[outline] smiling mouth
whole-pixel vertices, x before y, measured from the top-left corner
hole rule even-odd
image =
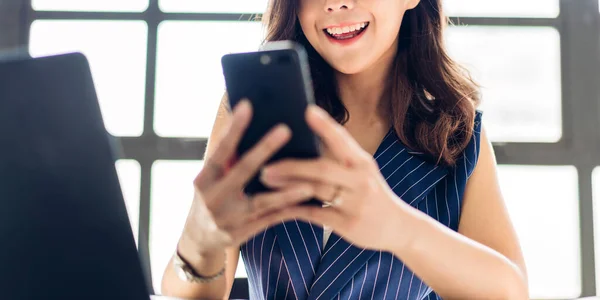
[[[324,33],[334,39],[338,40],[342,40],[351,39],[359,35],[367,29],[369,25],[369,22],[360,23],[348,26],[340,27],[336,27],[323,29]]]

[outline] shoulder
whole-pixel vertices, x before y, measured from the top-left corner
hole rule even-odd
[[[467,172],[467,177],[470,177],[474,170],[476,166],[478,161],[481,148],[482,122],[483,112],[476,109],[474,121],[472,125],[472,135],[469,143],[465,149],[461,158],[457,162],[457,167],[463,164]]]

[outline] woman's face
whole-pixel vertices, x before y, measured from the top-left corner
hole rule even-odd
[[[300,0],[299,20],[304,33],[310,43],[323,58],[335,69],[344,74],[354,74],[362,72],[388,54],[394,55],[397,44],[397,38],[404,13],[408,10],[417,6],[420,0]]]

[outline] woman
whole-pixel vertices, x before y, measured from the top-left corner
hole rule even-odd
[[[234,149],[251,117],[251,107],[245,101],[229,113],[224,99],[211,136],[203,169],[195,180],[196,195],[175,255],[163,278],[163,294],[188,298],[220,299],[228,297],[241,251],[249,279],[251,299],[528,299],[526,270],[520,248],[498,187],[494,154],[481,123],[481,113],[475,110],[478,100],[475,85],[445,52],[442,33],[446,22],[439,0],[272,0],[266,15],[267,40],[296,40],[308,49],[318,106],[310,107],[306,115],[309,125],[323,140],[326,150],[323,158],[308,161],[286,160],[263,166],[264,162],[290,138],[289,128],[277,126],[250,152],[233,163]],[[258,170],[262,171],[261,180],[274,188],[274,192],[245,199],[240,192],[245,182]],[[314,196],[328,204],[323,207],[308,207],[296,205]]]

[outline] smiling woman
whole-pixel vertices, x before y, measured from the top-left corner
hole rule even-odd
[[[186,297],[227,298],[240,252],[249,277],[251,299],[323,299],[342,298],[359,299],[365,296],[380,299],[455,299],[528,299],[527,273],[521,250],[499,188],[494,154],[482,124],[482,114],[476,110],[479,100],[477,86],[460,66],[451,59],[445,49],[443,36],[446,20],[439,0],[272,0],[264,19],[267,29],[266,41],[294,40],[308,50],[316,102],[306,112],[306,121],[323,143],[323,157],[306,160],[282,160],[264,166],[266,160],[290,139],[289,127],[276,126],[252,149],[237,159],[234,154],[254,111],[248,101],[242,101],[229,113],[225,96],[209,140],[204,168],[196,177],[194,199],[176,251],[162,281],[165,294]],[[241,192],[245,182],[260,170],[262,182],[273,189],[248,198]],[[324,207],[296,205],[310,198],[318,198]]]
[[[589,30],[588,20],[598,17],[598,0],[563,1],[559,8],[559,0],[444,0],[445,12],[468,26],[450,26],[446,32],[448,50],[452,58],[469,68],[473,77],[481,85],[482,109],[490,140],[498,143],[499,163],[499,178],[509,211],[521,241],[528,269],[531,299],[569,299],[596,293],[590,283],[594,270],[590,261],[590,231],[579,227],[591,223],[590,169],[592,153],[575,153],[569,145],[574,143],[590,150],[595,140],[581,137],[598,135],[588,131],[596,121],[597,86],[589,83],[597,56],[596,45],[600,45],[597,29]],[[200,170],[199,163],[204,153],[201,140],[209,136],[224,87],[218,60],[222,54],[257,49],[262,36],[259,22],[247,22],[252,14],[264,11],[268,0],[199,1],[187,0],[138,0],[124,1],[32,0],[32,12],[31,53],[37,55],[81,49],[90,56],[101,99],[109,131],[115,135],[128,136],[126,146],[129,161],[118,163],[131,216],[134,230],[147,231],[150,212],[152,242],[147,241],[148,234],[140,236],[140,254],[150,244],[151,260],[155,289],[159,294],[163,270],[175,248],[190,206],[192,192],[190,183]],[[354,24],[368,19],[350,19],[321,24],[316,29],[326,42],[329,35],[322,31],[329,25],[338,25],[343,33],[346,20]],[[227,264],[237,265],[237,276],[256,276],[255,270],[230,259]],[[422,203],[434,217],[448,215],[446,207]],[[247,255],[273,245],[264,245],[260,234]],[[391,262],[390,256],[382,255],[380,277]],[[144,106],[154,106],[154,118],[144,117]],[[600,187],[600,172],[595,171],[594,187]],[[144,83],[156,89],[156,93],[144,93]],[[165,153],[163,145],[178,144]],[[413,281],[413,290],[426,289]],[[236,292],[248,292],[237,285]],[[292,294],[282,283],[279,288]],[[379,254],[377,260],[368,264],[377,267]],[[569,61],[569,69],[560,67]],[[349,283],[359,284],[360,277]],[[376,142],[366,148],[377,148]],[[116,43],[125,47],[109,47]],[[329,238],[335,243],[339,237]]]

